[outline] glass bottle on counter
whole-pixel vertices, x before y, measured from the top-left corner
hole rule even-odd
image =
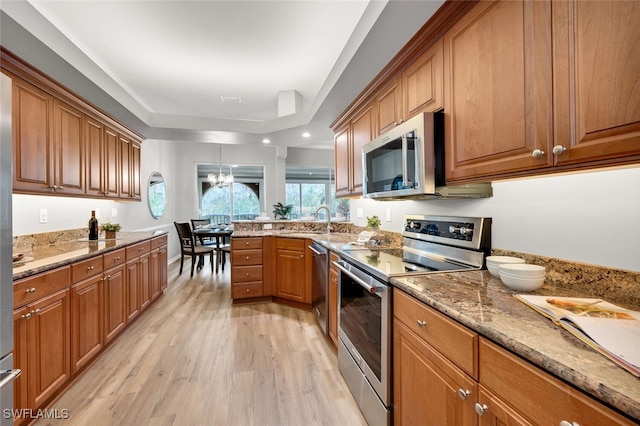
[[[89,230],[89,235],[88,239],[91,240],[98,240],[99,230],[98,220],[96,219],[95,214],[95,210],[91,210],[91,217],[89,220],[88,226]]]

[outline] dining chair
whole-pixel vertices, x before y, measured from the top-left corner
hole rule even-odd
[[[210,219],[191,219],[191,223],[193,231],[199,227],[211,225]],[[214,238],[208,237],[197,236],[197,241],[202,245],[216,245],[216,241]]]
[[[193,277],[194,269],[197,257],[202,257],[209,253],[210,257],[210,261],[213,274],[213,257],[215,250],[215,246],[200,245],[196,245],[195,239],[190,226],[187,222],[182,223],[174,222],[180,242],[181,252],[181,261],[179,274],[181,274],[183,269],[184,259],[187,255],[191,257],[191,277]]]

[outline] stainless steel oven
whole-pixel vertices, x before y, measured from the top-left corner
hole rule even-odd
[[[465,270],[479,269],[484,266],[484,260],[490,249],[491,218],[477,218],[407,215],[404,220],[403,248],[357,248],[342,251],[340,260],[334,263],[339,269],[339,327],[338,360],[339,368],[369,425],[389,425],[391,421],[392,392],[391,335],[392,303],[391,278],[409,275],[440,273]]]

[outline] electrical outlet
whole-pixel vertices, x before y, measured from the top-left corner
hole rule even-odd
[[[386,220],[387,222],[391,222],[392,218],[391,220],[391,208],[386,208]]]
[[[357,218],[362,218],[364,217],[364,213],[362,208],[357,208]]]
[[[268,230],[272,229],[272,224],[263,224],[263,230]]]
[[[112,218],[116,218],[117,216],[117,208],[112,208],[111,211],[111,216]]]
[[[39,221],[42,225],[42,223],[47,223],[48,221],[48,214],[47,209],[43,208],[41,208],[40,211],[40,217]]]

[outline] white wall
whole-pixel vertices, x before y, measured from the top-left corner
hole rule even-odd
[[[604,170],[574,174],[555,175],[493,183],[494,194],[493,198],[468,200],[393,201],[388,202],[363,199],[351,200],[351,218],[356,225],[366,226],[366,216],[378,215],[382,222],[382,229],[398,232],[402,231],[402,219],[404,214],[435,214],[492,217],[492,247],[627,270],[640,271],[640,167],[621,169]],[[363,209],[363,218],[357,218],[358,209]],[[391,221],[386,220],[387,209],[391,215]]]

